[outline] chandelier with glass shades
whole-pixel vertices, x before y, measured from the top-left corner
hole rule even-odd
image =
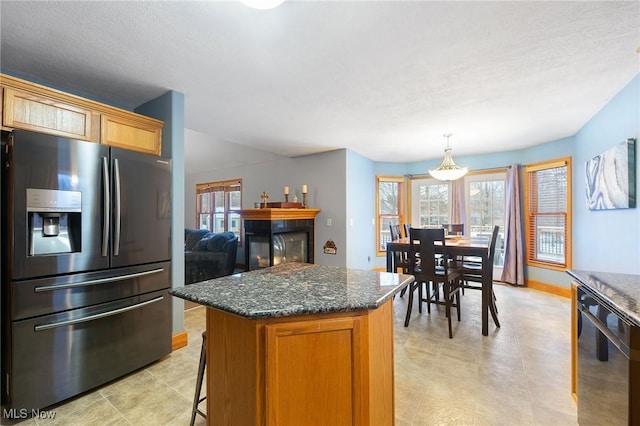
[[[453,134],[445,134],[444,136],[447,140],[447,145],[445,149],[445,156],[440,166],[435,169],[429,170],[429,174],[436,179],[446,181],[452,181],[460,178],[467,174],[468,170],[466,167],[457,166],[454,162],[451,155],[451,149],[449,145],[449,139]]]

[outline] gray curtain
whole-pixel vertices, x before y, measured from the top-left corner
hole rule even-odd
[[[506,177],[506,211],[504,237],[505,247],[505,255],[504,264],[501,281],[518,285],[524,285],[524,271],[523,240],[521,214],[519,175],[518,165],[514,164],[507,170]]]
[[[451,218],[449,223],[454,224],[464,224],[465,218],[464,184],[464,179],[459,179],[452,182],[452,187]],[[468,235],[468,231],[466,228],[464,233]]]

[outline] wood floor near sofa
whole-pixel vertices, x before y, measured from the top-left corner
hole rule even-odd
[[[489,336],[481,336],[480,292],[468,290],[462,299],[462,321],[454,324],[454,339],[447,337],[447,322],[442,307],[419,315],[416,308],[408,328],[403,327],[407,296],[394,300],[395,342],[395,418],[397,426],[442,424],[457,425],[576,425],[576,408],[570,394],[570,299],[533,290],[497,285],[495,289],[502,329],[491,326]],[[2,420],[2,424],[39,425],[189,425],[202,333],[205,326],[205,308],[195,307],[185,311],[185,326],[189,334],[189,344],[150,366],[58,406],[50,407],[46,414],[56,413],[54,419]],[[195,424],[204,425],[205,421],[199,416]]]

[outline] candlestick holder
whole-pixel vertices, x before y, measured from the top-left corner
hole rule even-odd
[[[303,193],[302,195],[303,197],[302,204],[301,208],[306,208],[308,207],[307,202],[307,193]]]
[[[262,206],[262,208],[267,208],[267,201],[269,197],[268,193],[265,191],[263,191],[263,192],[260,197],[261,197],[263,201]]]
[[[285,193],[284,195],[285,199],[285,202],[288,202],[289,200],[289,194]]]

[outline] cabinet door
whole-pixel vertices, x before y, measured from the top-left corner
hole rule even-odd
[[[308,419],[312,424],[329,425],[364,424],[361,398],[366,386],[362,372],[362,350],[366,350],[366,343],[361,328],[362,317],[350,317],[312,321],[301,321],[266,326],[266,349],[267,359],[266,378],[267,398],[266,403],[267,425],[300,425],[300,419]]]
[[[136,119],[111,115],[103,113],[101,121],[101,143],[111,146],[158,155],[161,153],[161,140],[162,124],[156,120]]]
[[[84,108],[58,101],[54,99],[5,87],[3,103],[3,123],[5,127],[28,130],[76,139],[90,141],[92,137],[92,111]]]

